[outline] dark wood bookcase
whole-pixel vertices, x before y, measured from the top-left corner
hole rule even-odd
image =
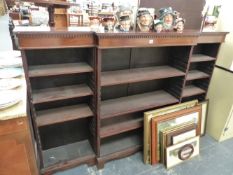
[[[54,30],[49,32],[16,32],[23,57],[23,62],[27,81],[33,125],[33,132],[35,133],[38,157],[38,164],[43,174],[49,174],[64,169],[82,164],[92,165],[97,164],[98,168],[103,168],[105,162],[127,156],[139,151],[143,145],[143,112],[153,109],[194,99],[204,100],[212,74],[220,44],[225,40],[226,32],[203,33],[195,31],[186,31],[182,33],[139,33],[135,32],[129,33],[101,33],[58,31]]]

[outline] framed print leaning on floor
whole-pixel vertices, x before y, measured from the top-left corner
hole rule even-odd
[[[200,136],[195,136],[197,137],[194,137],[178,144],[170,146],[171,147],[166,148],[166,165],[165,165],[167,169],[171,168],[176,165],[194,157],[198,155],[199,155],[200,143],[199,145],[200,139],[199,141]]]
[[[152,165],[157,163],[160,162],[160,140],[159,136],[160,132],[167,128],[177,126],[186,123],[194,122],[193,123],[197,124],[197,135],[200,135],[201,127],[201,105],[197,105],[197,106],[190,108],[171,113],[164,115],[159,116],[154,118],[152,118],[151,125],[152,131],[151,129],[152,134],[151,141],[151,159]]]
[[[158,116],[163,115],[177,111],[184,110],[182,109],[187,109],[195,106],[198,104],[198,100],[191,100],[193,101],[186,102],[179,104],[174,105],[161,108],[145,112],[144,115],[144,152],[144,163],[152,164],[151,163],[151,119]]]

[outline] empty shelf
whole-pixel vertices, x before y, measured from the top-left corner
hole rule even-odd
[[[129,131],[140,128],[143,126],[143,118],[141,117],[142,118],[132,119],[131,120],[119,123],[117,123],[110,125],[102,127],[101,126],[100,133],[100,137],[103,138],[107,137],[121,133]]]
[[[189,61],[194,62],[199,62],[212,61],[216,60],[216,58],[201,54],[194,54],[191,58],[191,60]]]
[[[205,93],[206,91],[200,88],[193,85],[190,85],[184,88],[182,97],[188,97],[201,94]]]
[[[108,86],[122,84],[129,83],[133,83],[137,82],[144,81],[159,79],[174,77],[180,76],[184,76],[186,74],[185,73],[175,68],[168,66],[155,66],[157,67],[138,68],[124,70],[112,71],[102,72],[101,82],[101,86]]]
[[[139,134],[135,132],[131,133],[118,135],[114,137],[110,137],[105,139],[102,141],[101,142],[100,152],[100,156],[104,156],[115,153],[123,151],[127,149],[138,148],[142,146],[142,136]]]
[[[165,91],[163,90],[158,90],[160,91],[156,91],[142,94],[123,97],[115,99],[106,100],[101,102],[101,106],[100,111],[101,115],[101,119],[108,118],[116,116],[125,114],[144,110],[152,108],[158,107],[175,103],[179,102],[180,101]]]
[[[58,64],[42,65],[34,66],[30,66],[29,69],[29,77],[41,77],[45,76],[62,75],[68,74],[81,73],[92,72],[93,70],[93,68],[91,66],[84,62],[79,62],[81,63],[74,63]]]
[[[53,148],[46,150],[43,151],[43,157],[44,167],[46,168],[53,165],[58,164],[64,164],[64,167],[70,160],[70,162],[74,162],[74,160],[75,160],[80,163],[86,163],[92,159],[95,159],[95,155],[90,144],[88,140],[83,140],[85,141],[82,141]]]
[[[187,76],[187,80],[193,80],[198,79],[207,78],[210,76],[206,73],[202,72],[198,70],[193,70],[189,72]]]
[[[60,100],[68,99],[72,98],[88,96],[93,94],[92,90],[86,85],[84,84],[79,85],[65,86],[53,88],[48,88],[36,90],[33,91],[33,104],[43,103],[46,102],[50,102]]]
[[[46,110],[38,111],[36,121],[38,126],[44,126],[53,124],[60,123],[77,119],[82,118],[94,116],[91,110],[87,104],[82,104],[80,105],[76,105],[63,107],[50,109]]]

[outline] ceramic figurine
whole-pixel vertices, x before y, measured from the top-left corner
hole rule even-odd
[[[127,26],[130,21],[130,27],[129,31],[130,30],[132,29],[134,25],[133,20],[133,12],[130,6],[119,6],[119,9],[117,13],[116,12],[117,19],[117,23],[116,25],[118,29],[121,25],[125,25],[127,22]]]
[[[184,25],[185,21],[183,18],[177,18],[175,21],[175,23],[174,30],[178,32],[178,33],[182,33],[184,29]]]
[[[121,16],[130,16],[128,17],[132,18],[133,12],[130,6],[119,6],[119,10],[118,10],[117,15],[120,19]]]
[[[151,29],[153,22],[153,18],[150,13],[146,8],[142,8],[138,10],[137,17],[137,30],[144,32],[149,32]]]
[[[113,31],[114,29],[115,22],[115,18],[113,17],[106,17],[102,19],[102,25],[104,26],[104,30],[107,31]]]
[[[160,16],[159,18],[162,22],[163,20],[163,28],[165,31],[169,31],[173,30],[173,27],[176,16],[174,11],[173,11],[171,7],[167,7],[169,8],[161,8],[159,11]]]
[[[129,32],[131,27],[131,21],[129,16],[121,16],[119,20],[119,25],[115,28],[118,30],[124,32]]]
[[[99,28],[101,23],[101,19],[97,16],[91,16],[89,17],[90,21],[90,27],[92,31],[97,31],[95,32],[99,31]]]
[[[162,21],[157,19],[158,20],[154,20],[154,31],[158,33],[162,32],[163,28],[163,22]]]

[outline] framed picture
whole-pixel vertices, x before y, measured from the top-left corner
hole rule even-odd
[[[175,136],[172,136],[172,145],[177,144],[184,141],[188,139],[196,136],[196,129],[195,129],[188,131]]]
[[[204,101],[200,103],[199,103],[202,107],[202,113],[201,111],[202,116],[201,119],[202,117],[201,124],[201,136],[204,136],[206,132],[206,123],[208,112],[208,108],[209,100],[206,100]]]
[[[201,127],[201,105],[197,105],[197,106],[179,111],[171,113],[164,115],[159,116],[154,118],[152,118],[151,125],[151,129],[152,134],[151,141],[151,163],[154,164],[160,162],[160,155],[161,157],[160,151],[161,147],[159,133],[163,131],[163,130],[167,128],[176,126],[182,124],[190,122],[197,124],[197,135],[200,135]]]
[[[161,147],[160,153],[161,151],[160,155],[161,163],[165,163],[165,148],[174,144],[173,140],[175,136],[175,142],[183,141],[196,136],[197,132],[197,127],[195,123],[193,122],[189,122],[187,123],[186,123],[172,127],[169,127],[164,130],[160,132]]]
[[[176,165],[194,157],[198,155],[199,155],[200,145],[199,143],[200,137],[198,136],[195,137],[180,143],[166,148],[166,168],[168,168],[168,169]]]
[[[191,101],[179,104],[173,105],[167,107],[161,108],[155,110],[149,111],[144,113],[144,156],[144,163],[152,164],[151,163],[151,119],[158,116],[174,112],[184,109],[190,108],[195,106],[198,104],[198,100],[194,100],[192,101]]]
[[[195,123],[191,123],[189,124],[184,124],[183,127],[179,128],[175,130],[172,130],[164,135],[166,136],[165,140],[166,138],[166,145],[165,145],[166,147],[170,146],[174,144],[176,144],[178,137],[179,139],[180,134],[182,138],[182,134],[187,133],[187,132],[195,130],[196,132],[197,126]],[[191,135],[187,134],[185,136],[189,137]],[[174,141],[175,139],[175,143]],[[196,133],[197,135],[197,132]]]

